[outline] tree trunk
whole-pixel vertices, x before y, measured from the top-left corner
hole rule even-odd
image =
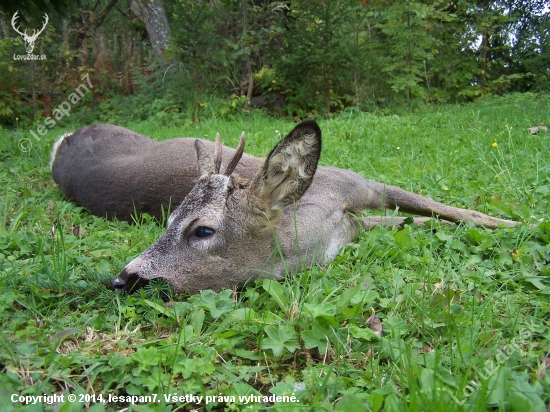
[[[32,115],[33,120],[36,117],[37,109],[36,95],[35,80],[35,61],[29,60],[28,63],[29,67],[30,79],[31,95],[33,111],[33,117]]]
[[[171,38],[171,34],[162,0],[133,0],[130,7],[133,13],[145,24],[150,42],[156,57],[163,65],[166,64],[163,54],[163,51],[167,49]]]
[[[85,65],[85,58],[87,55],[87,48],[88,38],[92,37],[95,31],[103,24],[109,13],[114,7],[119,0],[111,0],[104,10],[101,12],[97,12],[94,7],[91,13],[95,15],[96,13],[99,15],[95,23],[91,23],[89,19],[84,18],[85,13],[90,12],[81,13],[81,11],[85,10],[81,4],[81,1],[75,1],[76,13],[70,16],[71,20],[72,30],[76,33],[74,37],[74,49],[80,52],[80,56],[74,62],[75,67],[80,67]],[[65,39],[65,20],[63,26],[63,35]]]
[[[483,95],[485,91],[486,80],[487,62],[488,38],[488,34],[487,30],[484,30],[482,35],[481,58],[480,82],[481,91]]]
[[[331,110],[330,91],[330,84],[329,71],[326,59],[328,58],[331,47],[330,42],[330,34],[333,27],[329,27],[329,17],[327,9],[328,5],[324,8],[325,14],[325,18],[324,47],[323,72],[325,102],[326,112],[327,115],[330,115]]]
[[[8,25],[4,19],[0,15],[0,26],[2,30],[3,36],[0,38],[4,39],[10,37],[10,33]]]
[[[251,65],[249,52],[246,52],[245,55],[246,61],[246,65],[248,76],[248,83],[247,100],[244,105],[244,109],[247,110],[249,106],[250,100],[251,102],[254,86],[254,79]],[[247,5],[246,0],[242,0],[243,12],[243,37],[245,36],[248,30],[248,22]]]
[[[488,60],[489,38],[490,38],[489,27],[492,27],[493,23],[491,23],[491,0],[482,0],[479,5],[481,9],[480,12],[481,19],[480,24],[482,30],[482,34],[480,55],[480,79],[479,77],[481,92],[483,96],[485,92],[487,78]]]
[[[331,111],[330,90],[330,81],[329,76],[328,69],[326,64],[323,64],[324,89],[325,99],[325,105],[327,113],[327,115],[331,115]]]

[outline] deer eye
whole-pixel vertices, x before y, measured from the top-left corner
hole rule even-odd
[[[196,231],[195,234],[196,237],[200,238],[204,238],[212,236],[214,234],[214,230],[208,227],[204,226],[199,226]]]

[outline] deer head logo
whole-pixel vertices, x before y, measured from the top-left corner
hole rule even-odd
[[[31,54],[35,46],[35,41],[45,28],[49,20],[48,16],[45,12],[44,16],[45,20],[42,28],[38,31],[35,29],[33,29],[33,35],[27,35],[27,30],[21,32],[17,26],[16,28],[16,22],[18,15],[18,11],[16,11],[11,20],[12,26],[17,33],[21,35],[26,44],[26,48],[27,54]]]

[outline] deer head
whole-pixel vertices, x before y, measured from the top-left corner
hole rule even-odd
[[[274,263],[277,258],[275,236],[281,215],[286,207],[299,200],[309,187],[316,170],[321,150],[321,132],[315,121],[305,121],[300,124],[275,146],[260,169],[252,180],[243,179],[233,173],[242,155],[245,143],[243,134],[234,157],[220,174],[222,160],[221,153],[222,147],[218,134],[213,160],[200,140],[195,142],[198,169],[200,177],[191,191],[169,218],[166,232],[148,249],[128,264],[112,282],[112,287],[121,291],[143,286],[151,279],[161,278],[169,282],[174,292],[197,292],[204,289],[218,290],[245,284],[249,280],[264,276],[272,276]]]
[[[31,36],[27,35],[27,30],[21,32],[17,26],[16,28],[16,22],[18,15],[18,11],[16,11],[11,20],[12,26],[17,33],[21,35],[26,44],[26,50],[29,55],[33,52],[35,45],[35,41],[45,28],[49,20],[48,16],[45,12],[44,19],[44,23],[42,28],[38,32],[35,28]]]

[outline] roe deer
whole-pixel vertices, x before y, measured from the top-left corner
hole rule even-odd
[[[218,290],[244,285],[248,280],[265,277],[280,279],[287,274],[318,263],[325,263],[335,258],[340,248],[354,240],[359,232],[383,224],[399,225],[405,218],[373,217],[356,217],[362,210],[387,208],[424,216],[416,221],[422,223],[434,217],[452,222],[466,221],[489,228],[517,225],[514,221],[494,218],[479,212],[448,206],[396,187],[370,181],[351,171],[317,165],[321,151],[321,130],[315,121],[309,120],[299,124],[275,146],[265,160],[243,154],[244,132],[236,151],[222,146],[218,135],[215,143],[197,139],[181,138],[158,142],[116,126],[102,125],[83,128],[71,135],[64,136],[55,144],[52,154],[52,175],[64,194],[98,215],[129,219],[134,210],[161,216],[163,207],[180,204],[169,217],[166,232],[151,246],[128,264],[112,282],[113,289],[128,290],[142,286],[152,279],[161,278],[169,282],[174,292],[197,292],[204,289]]]

